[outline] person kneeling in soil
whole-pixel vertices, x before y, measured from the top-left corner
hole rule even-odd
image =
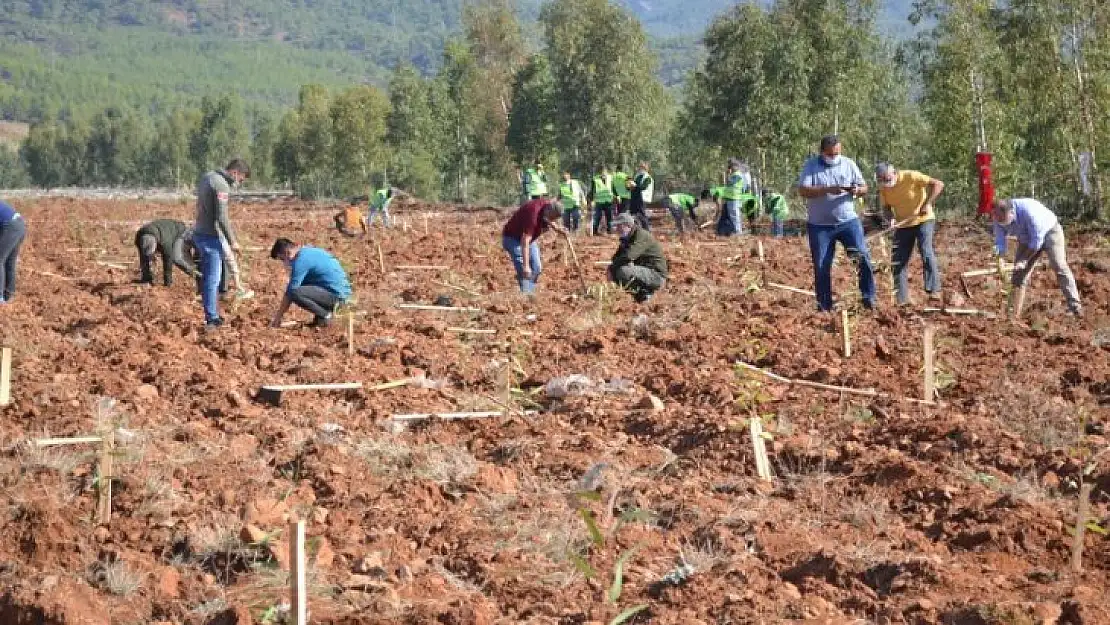
[[[334,215],[334,222],[337,229],[340,233],[350,237],[359,236],[355,229],[361,229],[362,236],[365,236],[368,232],[367,220],[358,208],[358,198],[351,201],[350,205],[340,213]]]
[[[516,272],[518,284],[522,293],[529,295],[534,293],[536,283],[542,270],[542,262],[537,239],[550,228],[566,237],[568,233],[559,223],[562,212],[562,206],[560,202],[543,198],[537,198],[524,203],[513,214],[503,228],[502,235],[503,248],[508,254]]]
[[[336,258],[326,251],[315,247],[298,245],[286,238],[280,238],[275,241],[270,254],[272,259],[281,260],[289,270],[290,276],[283,300],[271,322],[271,327],[280,327],[284,315],[292,303],[314,314],[314,319],[309,327],[325,327],[329,325],[336,307],[346,301],[351,296],[351,289],[346,273]]]
[[[663,286],[668,276],[668,265],[660,245],[649,232],[638,226],[632,216],[626,213],[617,217],[614,221],[614,226],[620,238],[620,244],[612,259],[609,269],[609,279],[633,294],[635,302],[641,303],[650,299],[653,294]]]
[[[153,284],[154,279],[152,269],[153,260],[156,253],[160,253],[162,257],[163,277],[163,285],[169,288],[172,284],[173,269],[175,265],[187,274],[198,279],[202,276],[185,256],[187,225],[183,222],[171,219],[158,219],[144,225],[136,232],[135,243],[138,250],[141,276],[139,282],[143,284]]]
[[[1066,259],[1066,243],[1063,229],[1054,213],[1037,200],[1029,198],[1015,198],[994,201],[992,213],[996,252],[1001,256],[1007,251],[1007,235],[1015,236],[1018,241],[1018,248],[1015,254],[1012,278],[1012,289],[1008,304],[1008,310],[1012,318],[1020,318],[1027,285],[1037,260],[1042,254],[1046,255],[1050,266],[1056,274],[1058,285],[1065,297],[1070,315],[1082,317],[1082,308],[1076,283]]]

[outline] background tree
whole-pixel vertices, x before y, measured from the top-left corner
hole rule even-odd
[[[385,94],[373,87],[363,85],[351,88],[339,94],[332,102],[330,111],[334,138],[332,148],[332,166],[341,192],[348,195],[356,195],[364,192],[371,183],[371,173],[383,171],[386,161],[384,142],[389,106],[389,101]]]

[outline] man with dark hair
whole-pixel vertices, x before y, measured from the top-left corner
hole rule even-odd
[[[218,309],[220,283],[225,259],[224,241],[232,254],[236,255],[242,252],[229,220],[228,202],[232,185],[237,185],[249,178],[250,168],[243,160],[236,158],[231,161],[225,169],[208,172],[201,179],[197,189],[196,219],[192,239],[199,257],[203,288],[202,293],[206,327],[210,329],[224,325]]]
[[[282,303],[272,319],[271,327],[280,327],[283,317],[292,303],[314,314],[314,318],[309,327],[325,327],[329,325],[335,308],[350,297],[351,289],[346,273],[337,259],[325,250],[309,246],[301,246],[286,238],[280,238],[275,241],[270,253],[272,259],[281,260],[289,270],[290,276]]]
[[[651,201],[653,193],[654,181],[649,172],[649,163],[645,161],[640,163],[636,173],[629,186],[631,194],[629,212],[633,217],[638,225],[646,231],[650,231],[650,223],[646,211],[646,203]]]
[[[185,254],[186,243],[185,236],[187,225],[181,221],[170,219],[158,219],[144,225],[136,232],[135,243],[139,254],[140,274],[140,283],[153,284],[154,278],[152,268],[154,256],[160,252],[162,258],[163,284],[167,287],[171,286],[174,265],[192,277],[199,277],[200,274]]]
[[[562,205],[557,201],[540,198],[522,204],[504,225],[502,232],[503,248],[509,256],[515,270],[518,284],[522,293],[529,296],[534,293],[536,283],[542,270],[542,261],[537,240],[547,229],[552,229],[564,236],[568,233],[559,223],[562,212]]]
[[[855,198],[865,196],[868,188],[858,167],[853,160],[841,154],[842,146],[836,134],[823,137],[820,143],[820,154],[807,159],[800,176],[798,193],[807,201],[807,232],[815,275],[815,286],[818,310],[822,312],[832,311],[833,305],[832,282],[831,274],[838,241],[852,258],[858,259],[858,282],[864,308],[871,309],[875,306],[875,286],[872,266],[862,224],[855,210]]]
[[[361,229],[361,235],[365,237],[368,231],[367,221],[359,209],[358,206],[360,199],[357,198],[350,201],[349,206],[341,212],[334,215],[334,222],[337,229],[340,233],[350,237],[359,236],[355,229]]]

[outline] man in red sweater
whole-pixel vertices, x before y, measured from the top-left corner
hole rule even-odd
[[[558,201],[544,198],[538,198],[522,204],[513,214],[503,228],[502,235],[503,249],[508,253],[516,271],[518,283],[522,292],[528,296],[534,293],[535,285],[542,270],[542,263],[537,239],[548,229],[552,229],[566,237],[566,231],[559,223],[562,212],[562,206]]]

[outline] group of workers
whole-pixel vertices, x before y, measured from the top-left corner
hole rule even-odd
[[[621,242],[609,266],[609,278],[630,292],[637,301],[645,301],[667,281],[667,263],[660,246],[651,235],[645,205],[654,184],[647,163],[641,163],[635,176],[621,185],[606,166],[594,177],[589,194],[583,197],[581,184],[564,171],[559,197],[546,197],[546,177],[539,160],[521,176],[527,200],[502,228],[503,247],[512,261],[522,293],[532,294],[543,265],[537,240],[548,228],[564,235],[577,229],[583,205],[593,208],[593,234],[600,234],[600,219],[605,217],[607,233],[615,226]],[[835,134],[821,139],[818,154],[805,161],[798,183],[798,192],[807,204],[806,230],[813,265],[817,308],[824,313],[833,309],[831,272],[838,242],[856,263],[862,304],[865,309],[874,309],[876,293],[873,269],[864,229],[856,208],[869,189],[856,162],[842,154],[842,144]],[[934,246],[936,227],[934,204],[944,189],[943,182],[915,170],[898,170],[886,162],[876,166],[880,203],[892,231],[891,265],[896,284],[896,298],[899,306],[910,304],[907,269],[915,247],[922,258],[925,290],[929,299],[942,299],[940,270]],[[992,212],[996,254],[1005,255],[1007,236],[1018,238],[1008,310],[1012,316],[1020,316],[1031,271],[1042,254],[1046,256],[1072,315],[1083,315],[1075,279],[1067,263],[1063,230],[1056,216],[1041,203],[1028,197],[995,201]],[[751,170],[735,157],[727,162],[725,185],[703,190],[701,200],[716,199],[720,208],[716,231],[722,237],[743,234],[743,219],[754,220],[760,205],[771,218],[773,235],[781,238],[789,209],[783,196],[763,189],[760,202],[752,192]],[[678,233],[683,233],[686,213],[696,226],[699,198],[687,193],[672,193],[662,203],[674,219]],[[617,192],[621,187],[630,191],[627,204]]]
[[[598,234],[604,217],[606,233],[615,231],[621,240],[608,268],[609,279],[628,291],[638,303],[649,300],[668,280],[668,264],[658,241],[652,235],[645,207],[655,185],[647,162],[641,163],[633,177],[603,166],[587,190],[565,171],[556,197],[548,197],[547,179],[539,160],[520,176],[527,198],[502,228],[502,246],[512,262],[521,292],[533,294],[543,267],[538,240],[551,229],[565,236],[579,229],[584,206],[592,209],[593,231]],[[224,325],[219,309],[220,294],[229,294],[229,280],[236,300],[252,298],[237,261],[242,252],[227,210],[231,189],[250,177],[250,168],[242,159],[234,159],[223,169],[205,173],[198,185],[194,225],[164,218],[143,225],[135,235],[142,283],[153,283],[153,258],[161,254],[164,285],[171,285],[174,266],[196,279],[207,329]],[[874,273],[863,226],[857,211],[857,200],[869,192],[858,164],[843,154],[840,139],[831,134],[821,139],[818,154],[805,161],[796,188],[807,206],[806,229],[813,267],[818,311],[833,310],[831,272],[838,242],[856,264],[862,306],[870,310],[877,303]],[[891,262],[898,305],[910,304],[907,269],[915,247],[923,260],[924,289],[930,299],[941,299],[942,282],[934,242],[936,223],[934,204],[945,188],[943,182],[924,174],[882,163],[876,167],[880,203],[892,232]],[[1006,254],[1008,236],[1017,238],[1008,311],[1016,317],[1021,315],[1028,281],[1038,258],[1045,255],[1072,315],[1083,315],[1077,284],[1067,262],[1064,231],[1055,214],[1034,198],[995,200],[992,212],[996,254]],[[351,285],[339,260],[324,250],[279,238],[271,248],[270,258],[283,261],[290,274],[283,299],[271,321],[277,327],[293,303],[313,314],[312,326],[328,326],[336,308],[351,298]],[[759,203],[771,218],[773,235],[780,236],[789,210],[782,195],[764,191],[760,203],[753,194],[750,171],[739,159],[728,160],[724,185],[702,191],[700,198],[688,193],[671,193],[663,203],[683,233],[687,214],[696,226],[699,200],[716,199],[720,208],[716,233],[727,236],[743,233],[743,218],[751,219]],[[0,201],[0,306],[15,296],[17,259],[27,230],[23,218],[8,204]],[[366,234],[368,223],[357,208],[362,200],[369,204],[370,222],[380,212],[384,227],[390,227],[389,204],[401,191],[388,187],[354,200],[349,208],[334,217],[337,229],[347,235]]]

